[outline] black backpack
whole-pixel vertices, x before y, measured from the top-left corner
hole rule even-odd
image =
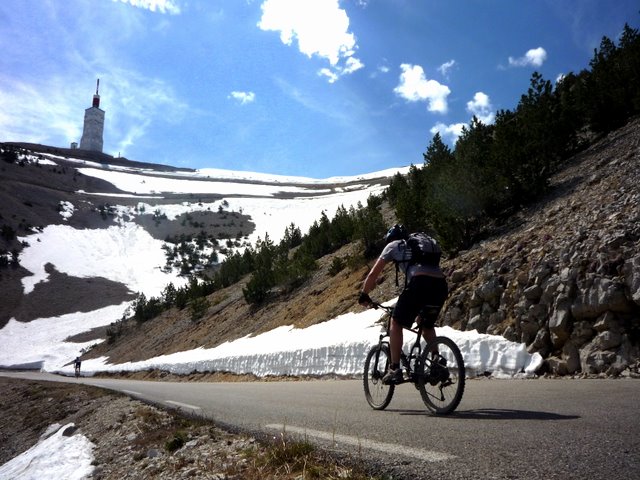
[[[436,240],[422,232],[417,232],[409,235],[405,241],[406,246],[411,252],[411,258],[408,260],[405,272],[405,289],[407,285],[407,279],[406,270],[413,265],[421,265],[437,267],[439,265],[442,252]],[[398,285],[398,264],[396,261],[396,285]]]
[[[410,234],[406,241],[407,246],[411,249],[411,258],[409,261],[409,265],[420,264],[418,265],[433,266],[438,266],[439,264],[442,252],[436,240],[426,234],[421,232],[419,232]]]

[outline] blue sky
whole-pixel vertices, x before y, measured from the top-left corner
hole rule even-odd
[[[452,145],[461,128],[475,114],[489,124],[498,109],[514,109],[534,70],[553,82],[562,74],[586,68],[603,35],[616,40],[625,22],[638,28],[640,5],[637,0],[342,0],[2,0],[0,10],[0,141],[25,141],[65,147],[81,138],[84,109],[90,107],[96,81],[100,77],[101,108],[105,110],[104,152],[137,160],[195,168],[207,167],[322,178],[339,175],[353,175],[422,162],[422,155],[436,130]]]

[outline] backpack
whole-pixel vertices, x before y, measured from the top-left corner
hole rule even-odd
[[[413,265],[438,266],[440,261],[442,251],[437,243],[437,241],[428,235],[422,232],[417,232],[409,235],[405,241],[405,244],[411,253],[411,258],[408,260],[405,272],[405,289],[407,285],[407,271],[409,267]],[[396,261],[396,286],[398,286],[398,264]]]
[[[411,254],[411,258],[408,263],[412,265],[416,264],[430,266],[438,266],[440,261],[442,251],[441,250],[435,239],[422,232],[410,234],[406,241],[407,246],[410,248]]]

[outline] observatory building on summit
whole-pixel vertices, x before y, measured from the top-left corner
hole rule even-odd
[[[103,136],[105,112],[99,108],[100,104],[99,87],[99,78],[97,81],[96,92],[93,97],[92,107],[85,109],[83,133],[80,142],[80,149],[94,151],[102,152],[103,148]]]

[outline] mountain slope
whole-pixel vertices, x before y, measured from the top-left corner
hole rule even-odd
[[[11,333],[3,332],[2,338],[28,331],[22,326],[42,318],[53,327],[62,317],[73,326],[74,341],[82,342],[105,337],[105,327],[95,332],[85,332],[99,320],[76,312],[96,312],[103,307],[125,305],[138,291],[148,296],[158,295],[170,281],[178,287],[187,281],[180,274],[181,260],[162,252],[168,238],[178,247],[184,242],[192,245],[203,240],[202,248],[192,264],[204,270],[212,268],[212,258],[224,259],[231,249],[241,248],[267,236],[277,242],[292,221],[304,232],[324,211],[330,217],[339,205],[348,207],[365,201],[371,193],[379,192],[398,169],[355,177],[335,178],[321,180],[218,170],[186,171],[107,157],[85,158],[76,151],[37,146],[37,151],[15,149],[15,145],[0,144],[0,260],[0,285],[4,298],[0,305],[0,328],[13,320]],[[242,299],[241,291],[233,293],[221,305]],[[2,365],[20,365],[20,360],[2,358]],[[102,321],[101,325],[118,319],[121,313]],[[172,347],[160,342],[157,352]]]
[[[501,335],[510,340],[526,343],[530,352],[537,351],[547,358],[546,369],[557,374],[635,374],[638,370],[640,294],[640,173],[640,120],[636,119],[567,162],[564,168],[553,177],[551,192],[535,204],[516,214],[490,238],[444,263],[452,290],[441,320],[444,324]],[[170,310],[140,325],[128,321],[118,326],[124,330],[114,343],[99,344],[86,357],[108,356],[112,362],[133,361],[199,347],[211,347],[232,339],[269,330],[282,325],[308,326],[358,308],[354,299],[369,266],[359,261],[360,247],[354,243],[319,260],[320,268],[305,284],[292,292],[276,292],[274,301],[261,308],[250,308],[243,299],[242,288],[247,280],[208,296],[210,306],[199,321],[191,321],[189,310]],[[58,186],[47,204],[38,195],[26,196],[22,188],[8,189],[21,168],[34,170],[33,166],[4,165],[0,194],[12,199],[13,207],[33,216],[33,226],[46,214],[49,222],[96,228],[117,224],[116,216],[96,214],[96,202],[78,203],[75,182],[82,182],[83,189],[124,194],[110,183],[75,171],[79,164],[54,158],[61,165],[36,167],[50,170],[37,181],[22,178],[22,184],[38,190],[64,177],[68,186]],[[64,274],[50,266],[50,282],[40,282],[27,296],[21,296],[20,279],[29,273],[20,268],[3,268],[0,281],[10,295],[3,311],[26,321],[42,313],[19,313],[27,305],[47,300],[34,296],[42,288],[51,288],[49,300],[55,296],[68,299],[67,310],[82,304],[59,282]],[[156,194],[152,201],[161,207],[181,201],[220,202],[222,195],[173,193]],[[383,184],[380,180],[361,180],[342,185],[322,183],[308,186],[307,195],[320,197],[327,193]],[[133,293],[106,279],[91,278],[100,287],[85,296],[107,302],[101,292],[114,292],[108,301],[125,300]],[[382,301],[397,296],[394,267],[389,267],[372,296]],[[61,218],[57,202],[68,197],[80,206],[67,221]],[[74,337],[78,343],[105,337],[106,326]],[[118,204],[136,206],[145,196],[128,194],[117,198]],[[349,266],[333,276],[329,273],[335,256],[345,260]],[[235,212],[247,216],[245,225],[267,224],[254,212]],[[175,218],[162,227],[177,232],[187,227]],[[143,226],[151,232],[158,224],[147,215]],[[6,223],[20,218],[2,209],[2,220]],[[281,187],[282,183],[264,180],[258,184]],[[16,240],[4,240],[6,246],[15,247]],[[268,194],[257,203],[272,202]],[[280,199],[285,202],[292,193],[283,193]],[[394,214],[384,211],[390,224]],[[285,207],[280,214],[289,222]],[[300,183],[290,183],[291,188],[300,188]],[[234,239],[238,231],[225,234]]]
[[[546,369],[554,374],[637,374],[639,365],[640,315],[640,120],[635,120],[622,129],[611,134],[566,163],[565,167],[553,177],[551,192],[538,202],[515,215],[493,237],[445,262],[444,266],[449,275],[451,292],[442,319],[443,324],[500,335],[514,341],[526,343],[530,352],[537,351],[547,358]],[[172,311],[138,328],[130,327],[130,332],[114,346],[101,345],[91,355],[110,355],[121,360],[132,360],[202,346],[213,346],[227,340],[289,324],[303,326],[329,319],[340,313],[359,308],[355,303],[356,293],[368,269],[366,265],[344,270],[333,278],[327,273],[334,255],[345,258],[357,256],[358,245],[351,245],[322,260],[322,268],[301,288],[260,309],[251,310],[242,299],[241,284],[210,296],[213,306],[199,323],[190,322],[185,313]],[[396,295],[394,270],[390,267],[374,293],[376,298],[387,300]],[[132,347],[147,344],[142,350]]]

